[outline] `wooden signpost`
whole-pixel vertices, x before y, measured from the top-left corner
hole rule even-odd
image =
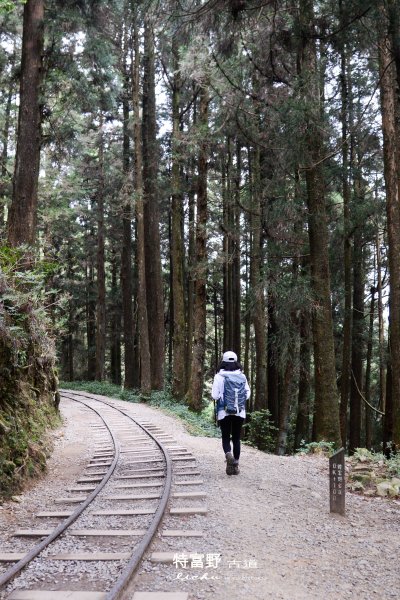
[[[330,490],[330,512],[337,513],[341,515],[345,515],[345,453],[344,448],[340,448],[329,460]]]

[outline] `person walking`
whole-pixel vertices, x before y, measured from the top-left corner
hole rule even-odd
[[[245,419],[246,413],[245,407],[246,401],[250,396],[250,389],[245,375],[243,374],[241,365],[238,362],[237,355],[232,351],[226,351],[223,355],[222,360],[215,375],[212,388],[212,396],[216,403],[216,417],[222,433],[222,445],[226,459],[226,473],[229,475],[237,475],[239,472],[240,442],[241,429]],[[233,447],[233,454],[231,448],[231,439]]]

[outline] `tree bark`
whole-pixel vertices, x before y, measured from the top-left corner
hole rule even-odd
[[[183,197],[181,179],[181,172],[182,152],[180,138],[180,102],[181,78],[179,70],[179,60],[177,43],[178,41],[175,36],[172,42],[173,70],[172,97],[172,164],[171,171],[172,199],[171,232],[171,258],[173,310],[172,317],[173,321],[172,326],[173,332],[172,339],[173,347],[172,370],[172,392],[175,398],[180,399],[184,398],[187,389],[186,372],[186,327],[185,304],[184,271],[184,245],[182,233],[183,227]]]
[[[310,440],[310,381],[311,359],[310,321],[308,314],[303,311],[300,320],[300,341],[299,364],[299,378],[298,401],[297,415],[295,433],[295,442],[294,449],[298,449],[303,439],[307,444]]]
[[[260,197],[261,193],[260,168],[260,151],[257,147],[252,154],[251,165],[251,173],[252,207],[251,220],[252,240],[250,270],[251,294],[251,301],[252,305],[251,310],[254,332],[256,357],[255,372],[255,388],[254,409],[257,410],[267,409],[267,364],[266,331],[267,325],[266,321],[265,298],[264,282],[262,262],[262,239],[261,216],[262,206]]]
[[[231,141],[228,136],[225,143],[226,144],[221,157],[222,185],[223,234],[223,348],[227,350],[236,350],[233,346],[233,306],[232,283],[232,221],[231,217],[232,211],[231,206],[232,202],[230,186],[231,168]]]
[[[196,258],[194,320],[194,335],[190,382],[187,398],[188,405],[194,410],[199,411],[203,408],[202,398],[204,378],[204,365],[206,338],[206,305],[207,301],[206,286],[208,268],[207,257],[207,200],[208,142],[207,138],[208,118],[208,106],[209,102],[208,91],[206,87],[200,87],[199,126],[201,135],[198,163],[197,206],[196,237]]]
[[[187,346],[186,355],[187,359],[186,372],[186,392],[189,388],[192,359],[192,351],[194,320],[194,286],[195,288],[194,276],[196,261],[195,220],[195,196],[194,173],[195,168],[193,161],[191,161],[190,170],[190,181],[188,195],[188,248],[187,271],[187,327],[186,340]],[[196,124],[196,116],[194,116],[193,123],[194,127]]]
[[[233,316],[232,335],[232,345],[238,356],[239,363],[241,359],[242,334],[241,329],[241,299],[242,295],[241,282],[241,238],[240,234],[241,224],[240,194],[242,166],[241,153],[241,144],[237,140],[236,147],[236,162],[235,185],[234,193],[235,199],[233,210],[233,225],[232,248],[232,285],[233,307],[232,312]]]
[[[91,248],[88,248],[88,261],[86,267],[86,324],[87,346],[87,378],[89,382],[95,380],[96,374],[96,288],[94,278],[94,259]],[[90,235],[94,235],[92,231]],[[89,247],[90,242],[88,242]]]
[[[138,307],[139,351],[140,355],[140,379],[141,393],[144,398],[149,397],[151,390],[151,366],[148,319],[147,302],[145,246],[144,209],[143,195],[142,154],[141,120],[140,111],[140,51],[138,25],[135,18],[134,27],[134,61],[132,65],[132,82],[134,125],[135,159],[135,190],[137,235],[137,253],[138,287],[137,297]]]
[[[250,308],[251,304],[250,293],[250,266],[249,266],[251,242],[251,233],[248,216],[244,216],[246,225],[245,232],[246,230],[245,237],[245,320],[244,327],[245,331],[244,342],[244,364],[243,362],[244,371],[249,378],[250,372],[250,349],[251,327],[251,319]],[[250,400],[250,406],[252,406],[253,397]]]
[[[144,211],[144,232],[148,321],[151,368],[151,388],[160,391],[164,386],[165,337],[164,322],[164,299],[161,264],[161,254],[159,224],[159,205],[157,185],[158,161],[159,152],[156,137],[155,67],[154,48],[154,33],[148,17],[146,15],[144,26],[143,86],[143,120],[142,124],[143,144],[143,189]]]
[[[350,370],[351,358],[352,300],[351,296],[352,290],[351,268],[352,254],[350,234],[350,200],[349,167],[348,120],[348,105],[349,101],[347,67],[347,50],[342,35],[340,43],[341,67],[340,78],[341,98],[342,148],[342,185],[343,207],[343,223],[344,287],[344,313],[341,381],[340,420],[340,424],[342,443],[346,448],[347,438],[347,424],[348,402],[350,390],[351,375]],[[341,23],[343,20],[343,0],[339,0]]]
[[[368,338],[367,349],[366,371],[365,380],[365,398],[368,403],[371,404],[371,371],[373,351],[374,318],[375,316],[375,303],[376,287],[372,286],[370,289],[371,295]],[[373,412],[367,404],[365,407],[365,447],[370,450],[372,449],[373,425]]]
[[[358,228],[355,233],[354,237],[353,280],[353,315],[352,348],[351,375],[349,436],[349,452],[353,453],[357,448],[361,447],[361,408],[363,385],[364,332],[364,278],[362,236],[360,229]]]
[[[34,245],[36,234],[39,171],[41,139],[40,89],[42,76],[42,62],[44,31],[44,0],[28,0],[24,7],[20,91],[20,102],[18,122],[17,144],[13,185],[13,193],[8,222],[8,240],[10,245],[15,246],[22,244]]]
[[[386,202],[389,268],[390,281],[389,304],[390,382],[391,389],[386,398],[384,429],[386,442],[392,442],[396,448],[400,448],[400,219],[399,176],[396,117],[395,72],[391,49],[391,39],[385,34],[381,39],[379,45],[381,108],[382,116],[384,172],[386,191]]]
[[[97,213],[97,294],[96,317],[96,380],[102,381],[104,378],[106,339],[106,293],[105,270],[105,235],[104,212],[104,161],[103,116],[101,112],[100,119],[98,161],[98,186],[96,195]]]
[[[273,346],[274,341],[278,335],[278,331],[275,314],[274,301],[271,292],[268,295],[268,334],[267,357],[267,375],[268,397],[268,409],[271,415],[271,420],[276,427],[279,423],[279,374],[278,370],[276,352]]]
[[[120,292],[117,281],[118,281],[118,268],[117,251],[115,247],[111,250],[112,254],[111,263],[112,268],[111,281],[110,333],[110,374],[112,383],[119,386],[121,385],[121,315]]]
[[[3,145],[1,154],[0,199],[1,204],[0,207],[0,232],[2,235],[5,224],[5,212],[6,198],[10,197],[9,173],[8,173],[7,168],[9,145],[10,135],[11,115],[12,99],[15,92],[15,86],[13,80],[10,78],[5,109],[3,130],[2,135]],[[14,70],[15,56],[15,48],[14,50],[11,65],[11,69]]]
[[[308,164],[304,167],[307,192],[308,228],[309,237],[312,287],[315,305],[313,312],[314,374],[315,378],[315,403],[314,420],[316,441],[330,441],[339,446],[341,442],[339,414],[339,405],[336,382],[333,328],[331,305],[330,274],[328,250],[328,242],[329,236],[327,224],[324,174],[322,160],[324,147],[323,140],[323,126],[321,119],[320,93],[317,75],[318,71],[315,36],[313,0],[301,0],[299,17],[302,36],[299,63],[301,94],[305,105],[304,114],[305,145]]]
[[[286,452],[289,421],[290,395],[290,382],[293,375],[293,363],[291,357],[288,357],[285,369],[283,374],[281,386],[281,396],[279,420],[279,430],[277,438],[277,442],[276,451],[278,455],[283,456]]]
[[[135,355],[134,348],[135,328],[133,314],[132,256],[132,188],[129,184],[130,160],[129,112],[129,77],[127,61],[129,46],[127,26],[128,6],[125,5],[125,20],[123,42],[123,86],[122,99],[123,121],[123,153],[122,157],[124,181],[121,192],[122,216],[122,239],[121,262],[121,282],[123,325],[124,359],[124,388],[129,389],[134,388],[137,380],[135,372]]]
[[[379,355],[379,409],[385,413],[386,393],[385,359],[386,350],[385,345],[383,307],[382,271],[381,248],[380,235],[378,230],[375,241],[376,247],[376,258],[377,280],[378,308]]]

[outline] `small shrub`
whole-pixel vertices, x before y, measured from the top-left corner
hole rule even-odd
[[[377,463],[375,462],[385,461],[385,457],[384,457],[383,453],[377,453],[373,451],[369,450],[365,448],[356,448],[353,454],[353,458],[360,462],[372,462]]]
[[[331,456],[335,451],[335,446],[334,442],[330,442],[322,441],[316,442],[306,443],[302,440],[300,447],[297,451],[298,454],[322,454],[326,456]]]
[[[244,426],[245,440],[248,444],[266,452],[273,452],[276,444],[276,433],[278,430],[270,421],[271,414],[268,410],[264,409],[265,410],[255,411],[249,414],[249,421]]]
[[[398,453],[394,455],[389,459],[387,459],[387,463],[389,471],[392,476],[400,478],[400,454]]]

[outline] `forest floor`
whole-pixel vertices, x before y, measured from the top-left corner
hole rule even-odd
[[[158,565],[145,560],[135,578],[134,589],[144,591],[188,591],[190,599],[237,600],[244,598],[254,600],[375,599],[384,600],[399,597],[400,502],[392,499],[347,494],[345,518],[329,514],[328,459],[320,456],[277,457],[243,445],[239,476],[227,476],[220,439],[190,436],[181,421],[156,409],[135,403],[135,413],[172,432],[178,443],[184,446],[196,456],[203,483],[199,488],[207,493],[208,515],[187,516],[186,526],[204,531],[204,538],[166,540],[158,536],[153,541],[151,551],[173,551],[188,556],[195,551],[206,556],[220,554],[221,560],[218,566],[194,568],[189,561],[185,569],[172,565]],[[0,506],[0,546],[11,544],[10,532],[22,521],[33,520],[38,508],[47,509],[50,498],[74,481],[84,467],[89,449],[87,437],[81,435],[86,424],[78,416],[76,405],[68,401],[62,401],[63,427],[54,433],[55,447],[46,475],[18,497],[18,502],[8,502]],[[168,528],[177,528],[176,518],[166,515],[163,524]]]

